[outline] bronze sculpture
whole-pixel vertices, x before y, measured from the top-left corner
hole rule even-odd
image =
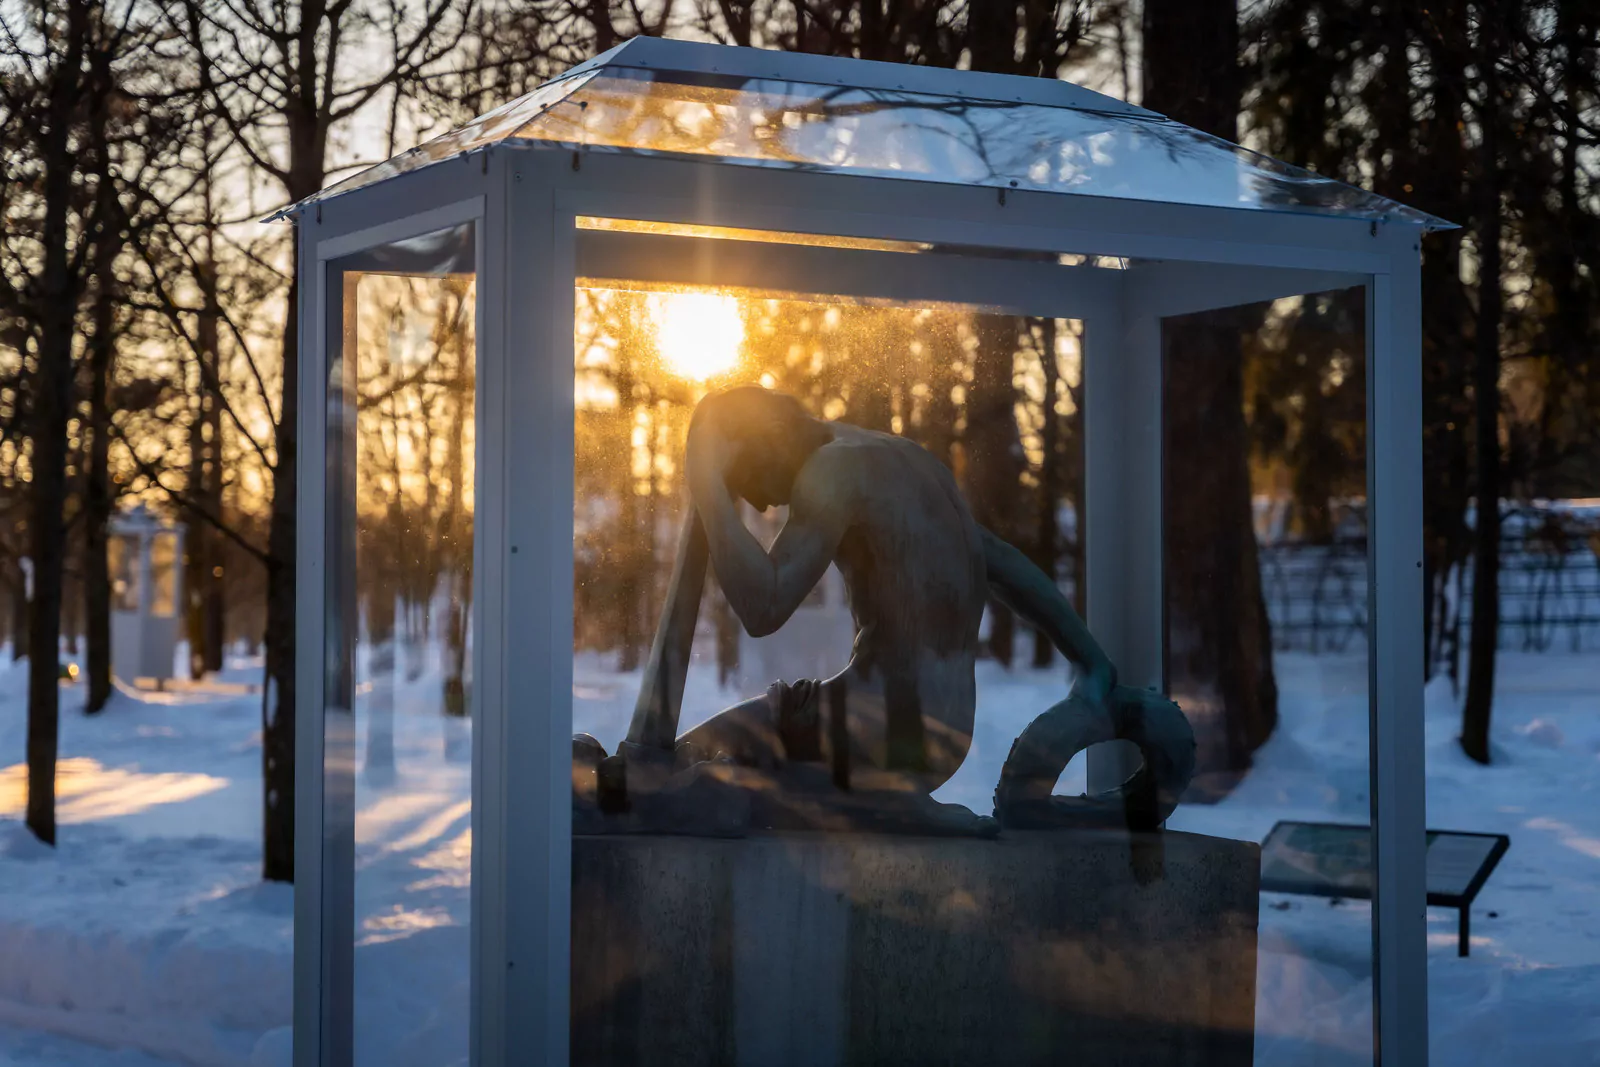
[[[905,438],[814,418],[790,395],[740,386],[702,399],[692,418],[685,455],[690,500],[672,578],[627,738],[609,757],[595,740],[581,734],[574,742],[575,829],[739,834],[748,828],[873,830],[987,836],[1001,829],[1112,825],[1154,830],[1170,814],[1194,770],[1194,734],[1179,708],[1157,694],[1118,685],[1114,666],[1052,580],[1016,549],[975,522],[950,471],[931,454]],[[832,679],[781,682],[678,736],[678,722],[691,641],[708,566],[714,571],[731,607],[752,636],[774,632],[787,620],[832,563],[844,577],[857,632],[850,664]],[[954,773],[970,747],[976,700],[974,673],[983,609],[991,594],[1048,636],[1078,671],[1070,696],[1039,714],[1013,745],[996,789],[994,818],[928,796]],[[1145,763],[1122,787],[1094,797],[1052,796],[1054,784],[1071,757],[1091,744],[1119,739],[1137,744]],[[739,517],[740,499],[759,509],[787,504],[788,522],[767,552]]]

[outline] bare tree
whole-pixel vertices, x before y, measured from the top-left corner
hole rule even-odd
[[[1472,614],[1467,688],[1462,713],[1461,748],[1477,763],[1490,763],[1489,733],[1499,633],[1500,603],[1499,579],[1501,528],[1501,402],[1500,383],[1503,307],[1503,188],[1502,148],[1505,106],[1500,71],[1500,53],[1511,36],[1506,30],[1514,21],[1513,4],[1500,0],[1476,4],[1476,63],[1482,76],[1476,110],[1480,133],[1480,186],[1483,203],[1478,221],[1479,287],[1472,383],[1474,392],[1474,449],[1477,471],[1474,528]]]
[[[180,28],[187,38],[211,112],[223,124],[235,148],[292,203],[321,190],[332,168],[330,140],[335,130],[426,75],[453,56],[471,0],[422,0],[415,5],[347,0],[306,0],[284,3],[183,0]],[[263,396],[273,427],[269,456],[272,498],[267,538],[266,675],[263,704],[264,876],[270,880],[294,880],[295,717],[294,638],[298,357],[298,281],[291,276],[287,286],[287,309],[280,337],[277,397]]]
[[[1252,519],[1248,432],[1243,395],[1242,334],[1250,325],[1243,311],[1226,310],[1168,322],[1163,329],[1166,536],[1165,569],[1170,684],[1173,693],[1197,719],[1201,741],[1201,770],[1212,772],[1222,789],[1229,777],[1250,767],[1252,752],[1269,737],[1277,722],[1277,693],[1269,628]],[[1146,0],[1143,18],[1143,105],[1227,140],[1236,140],[1242,88],[1235,0]]]
[[[26,629],[29,650],[28,825],[42,841],[55,841],[54,785],[59,713],[59,662],[68,540],[69,463],[83,442],[68,437],[76,409],[81,351],[88,349],[92,393],[107,372],[115,337],[115,265],[129,226],[129,192],[159,164],[176,124],[168,99],[145,97],[146,107],[129,106],[141,85],[147,87],[159,36],[151,31],[152,8],[129,0],[115,8],[106,4],[30,5],[0,14],[0,102],[8,164],[0,191],[7,223],[0,244],[0,320],[7,328],[3,341],[18,354],[19,394],[7,436],[15,445],[26,439],[26,500],[32,594]],[[80,342],[80,312],[89,293],[96,294],[88,337]],[[104,631],[93,634],[97,667],[106,653]],[[91,439],[89,467],[95,468],[97,446]]]

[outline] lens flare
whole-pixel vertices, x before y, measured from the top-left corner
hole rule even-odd
[[[737,366],[744,337],[744,325],[737,298],[724,294],[698,292],[652,293],[648,301],[649,313],[654,326],[658,351],[665,366],[674,373],[689,380],[701,382],[726,374]]]

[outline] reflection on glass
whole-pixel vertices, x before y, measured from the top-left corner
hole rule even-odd
[[[576,221],[577,229],[730,240],[753,241],[771,244],[793,244],[874,251],[913,253],[930,251],[933,246],[927,243],[893,240],[715,226],[620,219],[595,216],[579,216]]]
[[[468,125],[334,186],[325,197],[499,141],[545,141],[592,149],[616,149],[712,158],[738,163],[1197,205],[1402,219],[1435,225],[1433,217],[1363,190],[1287,164],[1160,117],[882,89],[607,66],[552,82]]]
[[[151,616],[159,618],[171,618],[176,612],[177,552],[177,535],[168,531],[152,534],[150,550],[150,576],[152,597],[150,607]]]
[[[125,612],[136,612],[140,610],[139,569],[139,536],[113,535],[108,540],[108,567],[112,583],[114,610]]]
[[[572,1062],[611,1065],[659,1055],[672,1062],[1045,1062],[1065,1056],[1159,1064],[1192,1053],[1209,1063],[1250,1064],[1253,1032],[1255,873],[1253,846],[1190,834],[1127,836],[1124,822],[1152,817],[1173,764],[1160,762],[1113,802],[1085,796],[1065,757],[1048,772],[1041,798],[1004,789],[1004,768],[1115,736],[1096,733],[1095,668],[1075,679],[1061,652],[1094,662],[1072,626],[1081,572],[1082,386],[1078,323],[990,314],[968,306],[909,307],[751,292],[582,287],[575,292],[574,729],[574,789]],[[746,581],[720,554],[741,527],[782,562]],[[1163,723],[1160,696],[1116,689],[1117,722]],[[790,601],[765,614],[758,595],[766,572]],[[1035,632],[989,595],[996,589],[1041,627]],[[1008,556],[974,522],[1018,547]],[[678,334],[699,336],[699,349],[681,352]]]
[[[969,473],[997,463],[1010,469],[1028,494],[985,493],[983,505],[1012,527],[1013,536],[1055,558],[1065,588],[1074,590],[1079,562],[1072,500],[1078,495],[1078,403],[1081,392],[1077,324],[1062,320],[1006,318],[956,306],[906,308],[843,300],[802,299],[733,289],[678,291],[582,288],[576,292],[577,524],[578,649],[613,655],[624,672],[638,669],[660,610],[684,503],[684,451],[692,408],[708,392],[747,382],[803,398],[812,414],[914,439],[951,468]],[[713,580],[701,626],[722,633],[694,654],[720,655],[718,674],[728,685],[767,686],[760,663],[785,643],[775,638],[733,640],[737,625]],[[812,593],[829,608],[837,634],[816,639],[845,657],[823,666],[839,669],[848,659],[854,626],[842,590],[827,596],[835,571]],[[580,703],[576,726],[614,748],[627,726],[620,694],[609,712]],[[965,425],[970,407],[980,402],[1013,415],[1011,429],[983,430]],[[767,540],[776,536],[782,508],[766,516],[748,515]]]
[[[344,878],[353,879],[345,934],[353,959],[349,987],[355,1065],[438,1067],[466,1063],[469,970],[471,601],[473,566],[476,278],[471,272],[473,232],[470,225],[356,255],[343,263],[343,330],[330,396],[330,516],[336,547],[329,623],[332,655],[327,743],[331,804],[349,803],[346,814],[328,816],[345,838]]]
[[[1263,879],[1296,892],[1266,892],[1261,899],[1257,1054],[1271,1063],[1369,1062],[1372,1054],[1372,910],[1360,887],[1370,884],[1367,609],[1365,304],[1363,290],[1356,289],[1169,319],[1162,324],[1166,685],[1196,726],[1199,766],[1189,797],[1168,826],[1265,843]]]
[[[549,109],[562,103],[571,92],[589,79],[591,72],[549,81],[529,93],[480,116],[468,124],[331,185],[302,202],[313,202],[419,169],[432,163],[487,146],[514,136],[530,122]]]

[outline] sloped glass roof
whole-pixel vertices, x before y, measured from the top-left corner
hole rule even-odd
[[[1070,83],[638,38],[459,128],[330,187],[302,205],[492,145],[549,146],[715,159],[728,163],[1145,201],[1394,220],[1437,230],[1452,225],[1397,202],[1290,165]]]

